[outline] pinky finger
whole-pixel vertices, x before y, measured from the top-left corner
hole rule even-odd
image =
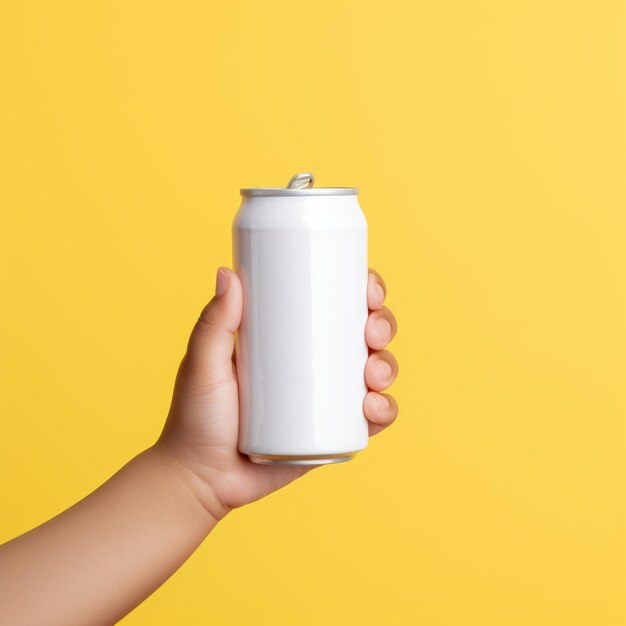
[[[376,434],[391,424],[396,418],[398,414],[398,405],[395,399],[391,395],[370,391],[365,398],[363,406],[365,415],[369,423],[369,429],[370,435]]]

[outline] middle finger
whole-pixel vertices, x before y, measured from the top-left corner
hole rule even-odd
[[[391,312],[387,307],[382,307],[380,310],[372,311],[368,317],[365,329],[365,335],[366,341],[369,347],[374,350],[380,350],[387,346],[396,334],[397,328],[397,323],[395,318]]]
[[[365,382],[370,389],[376,391],[382,391],[388,388],[394,381],[397,376],[399,368],[398,364],[394,356],[386,350],[382,350],[372,353],[369,357],[366,363],[365,370]]]

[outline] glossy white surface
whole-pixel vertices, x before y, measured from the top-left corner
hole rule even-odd
[[[367,389],[364,380],[364,369],[368,354],[364,333],[367,316],[367,225],[356,195],[320,196],[311,195],[299,197],[244,197],[233,224],[234,263],[243,285],[244,308],[237,348],[237,365],[240,393],[240,451],[260,455],[308,455],[341,453],[361,450],[367,446],[368,429],[362,406]]]

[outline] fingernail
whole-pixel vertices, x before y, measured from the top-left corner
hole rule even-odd
[[[386,410],[388,408],[390,404],[388,398],[382,395],[378,395],[377,398],[378,407],[382,412],[382,410]]]
[[[229,281],[229,277],[227,273],[224,268],[219,268],[217,272],[216,278],[216,282],[215,295],[218,297],[222,296],[226,292],[228,285]]]
[[[380,336],[382,340],[386,341],[390,337],[391,333],[391,326],[389,322],[383,318],[377,319],[376,325],[379,330]]]
[[[384,360],[380,360],[378,366],[382,376],[385,381],[389,379],[390,378],[392,374],[392,370],[391,365]]]
[[[382,305],[384,301],[385,295],[383,287],[379,284],[377,282],[376,286],[376,290],[379,298],[379,302],[381,306]]]

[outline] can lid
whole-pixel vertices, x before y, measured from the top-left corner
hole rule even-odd
[[[274,196],[325,196],[348,195],[357,195],[359,191],[358,188],[346,187],[313,187],[314,182],[314,178],[313,174],[309,172],[295,174],[291,179],[285,188],[244,188],[240,190],[241,195],[245,197]]]

